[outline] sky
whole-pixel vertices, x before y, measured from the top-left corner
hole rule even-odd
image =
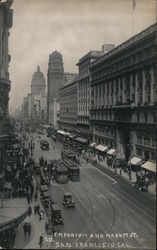
[[[133,36],[156,22],[156,0],[136,0],[136,5],[134,11],[132,7],[132,0],[14,0],[11,7],[13,10],[13,25],[10,30],[9,43],[9,52],[11,55],[11,61],[9,67],[10,78],[11,82],[10,101],[10,112],[21,106],[23,99],[30,91],[30,87],[33,73],[36,71],[38,64],[43,73],[47,82],[47,75],[49,55],[56,50],[60,52],[63,56],[64,67],[64,71],[77,73],[78,69],[76,65],[80,58],[92,50],[101,50],[104,43],[110,43],[116,46],[130,38],[132,34],[132,19],[133,21]]]

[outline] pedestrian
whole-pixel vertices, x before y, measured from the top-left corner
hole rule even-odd
[[[34,213],[36,216],[37,211],[36,208],[36,204],[34,207]]]
[[[122,169],[120,167],[120,175],[122,175]]]
[[[36,190],[34,198],[35,200],[35,202],[37,202],[38,194]]]
[[[54,144],[53,150],[55,150],[55,146]]]
[[[27,229],[28,235],[30,238],[31,232],[31,224],[29,223]]]
[[[36,211],[39,215],[40,211],[40,207],[39,203],[36,207]]]
[[[43,242],[43,235],[44,234],[40,235],[39,239],[39,243],[41,249],[42,248]]]
[[[26,237],[27,231],[27,224],[26,222],[23,226],[24,234],[25,238]]]
[[[32,210],[31,206],[29,206],[28,215],[30,216],[32,214]]]
[[[39,211],[39,222],[42,218],[42,211]]]
[[[30,203],[30,196],[28,192],[26,195],[28,203],[29,205]]]

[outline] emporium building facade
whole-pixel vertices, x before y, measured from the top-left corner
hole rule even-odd
[[[116,149],[118,157],[128,159],[134,155],[136,155],[146,160],[156,161],[156,128],[157,96],[157,29],[157,24],[154,24],[128,40],[92,63],[90,67],[91,79],[91,99],[90,120],[90,124],[93,135],[93,141]]]

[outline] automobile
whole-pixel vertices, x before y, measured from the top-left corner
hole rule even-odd
[[[46,191],[42,193],[42,202],[44,207],[47,208],[49,207],[50,199],[49,193],[50,192]]]
[[[53,204],[51,204],[51,219],[52,223],[56,224],[54,225],[59,224],[64,224],[62,214],[61,213],[61,209],[57,206],[59,205]]]
[[[72,194],[70,193],[64,193],[63,195],[63,199],[62,203],[66,208],[71,207],[75,207],[75,203],[72,199]]]
[[[146,181],[144,176],[137,177],[137,180],[132,184],[134,188],[138,189],[140,191],[148,191],[148,183]]]
[[[40,174],[40,164],[39,163],[35,163],[34,168],[35,175],[36,173],[37,175]]]
[[[44,192],[48,192],[48,186],[44,184],[45,185],[40,185],[40,190],[42,195]]]
[[[52,137],[55,141],[56,140],[56,136],[54,135],[52,135]]]
[[[43,151],[44,150],[48,151],[49,149],[49,142],[47,140],[43,139],[41,139],[40,142],[40,147]]]
[[[41,174],[40,177],[40,183],[41,185],[45,185],[49,183],[49,176],[45,175],[47,176],[45,176]]]

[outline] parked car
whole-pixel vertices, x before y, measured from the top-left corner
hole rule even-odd
[[[147,183],[144,176],[140,176],[139,178],[138,176],[136,182],[133,183],[133,187],[141,191],[148,191],[148,181]]]
[[[63,219],[60,208],[55,204],[51,204],[51,219],[52,223],[56,224],[54,225],[59,224],[63,224],[63,222],[64,224]]]

